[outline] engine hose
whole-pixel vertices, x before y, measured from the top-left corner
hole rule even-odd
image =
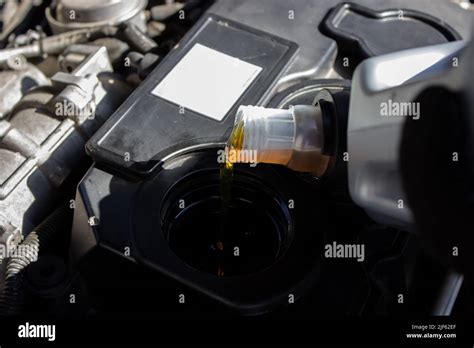
[[[29,264],[37,260],[38,256],[40,241],[36,232],[32,231],[17,248],[22,250],[11,257],[7,264],[5,278],[4,286],[0,295],[0,316],[10,316],[20,314],[23,304],[23,287],[24,271]]]
[[[42,250],[48,247],[55,236],[70,219],[71,210],[67,204],[59,208],[49,216],[17,246],[16,250],[9,260],[6,266],[4,285],[0,293],[0,316],[10,316],[19,315],[23,307],[24,297],[24,292],[23,285],[25,272],[27,267],[38,259],[41,245]]]

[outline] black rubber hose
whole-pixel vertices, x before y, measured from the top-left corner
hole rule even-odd
[[[40,248],[45,249],[49,246],[56,235],[70,219],[72,210],[66,205],[59,208],[49,216],[17,246],[16,251],[8,261],[6,268],[4,285],[0,293],[0,316],[10,316],[19,315],[23,307],[24,297],[24,292],[23,285],[25,270],[29,265],[37,260],[39,256]]]
[[[37,260],[39,251],[40,241],[36,232],[31,232],[17,248],[17,250],[20,248],[25,251],[19,252],[10,258],[6,267],[4,286],[0,295],[0,316],[11,316],[20,314],[23,304],[23,287],[24,271],[28,265]]]

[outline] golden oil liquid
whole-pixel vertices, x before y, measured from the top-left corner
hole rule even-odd
[[[239,123],[234,126],[226,146],[226,159],[225,163],[222,163],[220,169],[220,183],[221,205],[221,217],[220,215],[221,222],[217,237],[216,248],[218,251],[218,259],[217,276],[225,276],[225,270],[221,261],[219,263],[219,257],[223,257],[225,250],[226,230],[228,230],[232,218],[229,212],[232,199],[232,185],[234,174],[234,163],[230,161],[228,154],[232,151],[237,151],[241,150],[243,142],[243,123]]]

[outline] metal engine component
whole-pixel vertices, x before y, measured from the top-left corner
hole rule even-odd
[[[11,224],[7,221],[0,215],[0,231],[0,264],[3,258],[8,257],[11,253],[21,241],[23,237],[20,230]]]
[[[55,8],[47,8],[45,13],[49,24],[55,34],[76,29],[88,28],[106,25],[117,25],[124,22],[131,22],[144,31],[146,30],[146,20],[144,10],[147,4],[147,0],[129,0],[125,1],[109,0],[102,1],[90,0],[59,0]]]
[[[85,43],[97,39],[110,36],[114,36],[117,32],[117,28],[110,26],[101,26],[103,27],[98,27],[74,30],[69,32],[42,38],[30,44],[23,46],[7,48],[0,51],[0,63],[4,63],[13,58],[22,55],[27,58],[36,58],[49,55],[57,55],[63,52],[64,49],[74,44]]]
[[[0,209],[2,216],[0,228],[7,224],[12,225],[26,234],[48,214],[60,196],[58,189],[64,181],[77,167],[85,157],[83,149],[85,142],[119,105],[130,92],[129,87],[113,74],[105,47],[90,45],[73,45],[67,49],[61,59],[61,64],[67,71],[72,69],[71,73],[59,72],[53,76],[51,85],[38,87],[28,92],[14,108],[9,118],[0,121],[0,161],[3,165],[0,169]],[[84,58],[80,63],[80,57]]]
[[[30,11],[33,7],[38,5],[42,2],[34,1],[6,1],[2,12],[0,17],[2,24],[2,28],[0,32],[0,41],[4,40],[13,32],[16,27],[22,23],[25,19]]]
[[[10,57],[5,63],[8,69],[0,72],[0,93],[2,97],[0,100],[0,119],[4,118],[12,109],[25,93],[36,86],[49,85],[50,83],[48,78],[37,68],[34,65],[27,63],[23,56],[18,56],[14,57]]]
[[[159,5],[152,7],[150,11],[151,17],[154,21],[161,21],[165,20],[176,13],[184,8],[185,4],[183,3],[176,2],[172,2],[170,3],[166,3],[162,5]]]
[[[58,107],[63,101],[74,107],[72,115],[77,118],[81,118],[80,122],[84,122],[84,117],[89,117],[95,113],[96,96],[99,101],[105,94],[105,90],[98,83],[98,74],[102,72],[111,72],[112,68],[105,48],[86,45],[75,45],[66,50],[60,60],[61,67],[66,71],[72,71],[72,73],[58,72],[52,78],[53,84],[59,88],[64,88],[53,100],[56,116],[60,111]],[[65,110],[62,110],[61,116],[65,116]],[[82,64],[77,65],[80,60],[84,60]],[[84,109],[89,108],[89,110]]]

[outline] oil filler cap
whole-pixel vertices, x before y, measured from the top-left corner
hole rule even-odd
[[[357,65],[364,59],[397,51],[413,48],[439,44],[458,40],[462,37],[451,27],[440,19],[418,11],[405,9],[392,9],[378,12],[354,3],[347,2],[339,4],[330,11],[320,26],[321,32],[336,41],[338,46],[338,55],[335,68],[344,78],[350,78]]]

